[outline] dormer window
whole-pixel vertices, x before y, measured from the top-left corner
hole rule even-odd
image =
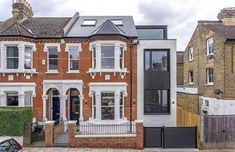
[[[96,24],[96,20],[94,19],[85,19],[82,24],[84,26],[95,26]]]
[[[112,19],[111,21],[114,25],[121,26],[123,25],[123,21],[120,19]]]
[[[207,41],[207,55],[213,55],[213,38],[209,38]]]

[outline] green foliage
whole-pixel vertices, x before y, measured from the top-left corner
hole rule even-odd
[[[2,134],[10,136],[22,136],[24,131],[24,124],[27,123],[31,123],[32,121],[32,108],[30,107],[0,107],[0,134]]]

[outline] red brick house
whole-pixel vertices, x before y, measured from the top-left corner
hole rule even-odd
[[[133,18],[129,16],[81,16],[77,13],[72,17],[65,17],[61,18],[51,17],[33,17],[31,5],[24,1],[13,1],[13,17],[1,23],[0,24],[0,94],[0,102],[1,106],[33,106],[33,116],[37,121],[54,120],[61,120],[65,121],[72,120],[97,122],[101,121],[118,122],[122,123],[130,120],[135,120],[137,114],[136,109],[137,103],[136,99],[137,85],[137,62],[136,58],[137,50],[136,44],[137,34],[134,23]]]

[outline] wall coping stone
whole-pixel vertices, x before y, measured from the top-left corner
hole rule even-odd
[[[56,122],[54,121],[46,121],[45,124],[54,124]]]
[[[112,138],[123,137],[136,137],[136,134],[105,134],[107,135],[103,134],[105,135],[75,135],[75,138],[111,138],[114,137]]]

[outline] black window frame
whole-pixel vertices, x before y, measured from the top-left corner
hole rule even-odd
[[[144,72],[152,71],[157,72],[170,72],[170,50],[168,49],[144,49]],[[161,51],[166,51],[167,53],[167,60],[168,58],[167,63],[167,70],[165,71],[155,71],[151,69],[153,68],[150,68],[151,70],[147,70],[145,69],[146,63],[145,65],[146,61],[146,57],[145,59],[146,55],[145,53],[148,52],[163,52]],[[152,66],[152,53],[150,53],[150,67]]]
[[[137,31],[139,29],[162,29],[163,31],[163,38],[161,39],[155,39],[157,38],[153,39],[146,38],[142,39],[138,38],[138,39],[143,40],[164,40],[168,39],[167,36],[167,25],[137,25],[136,27]]]
[[[166,114],[166,115],[170,114],[171,107],[170,104],[170,89],[144,89],[144,115],[161,115]],[[163,93],[163,91],[167,91],[167,105],[168,105],[166,113],[165,111],[158,111],[160,112],[155,111],[147,112],[146,109],[146,105],[150,105],[149,103],[147,104],[146,101],[147,103],[146,91],[162,91],[162,95]],[[163,103],[163,98],[161,95],[161,101],[162,99],[161,103]],[[151,107],[154,108],[154,104],[153,103]],[[163,108],[162,104],[161,107],[162,108]]]

